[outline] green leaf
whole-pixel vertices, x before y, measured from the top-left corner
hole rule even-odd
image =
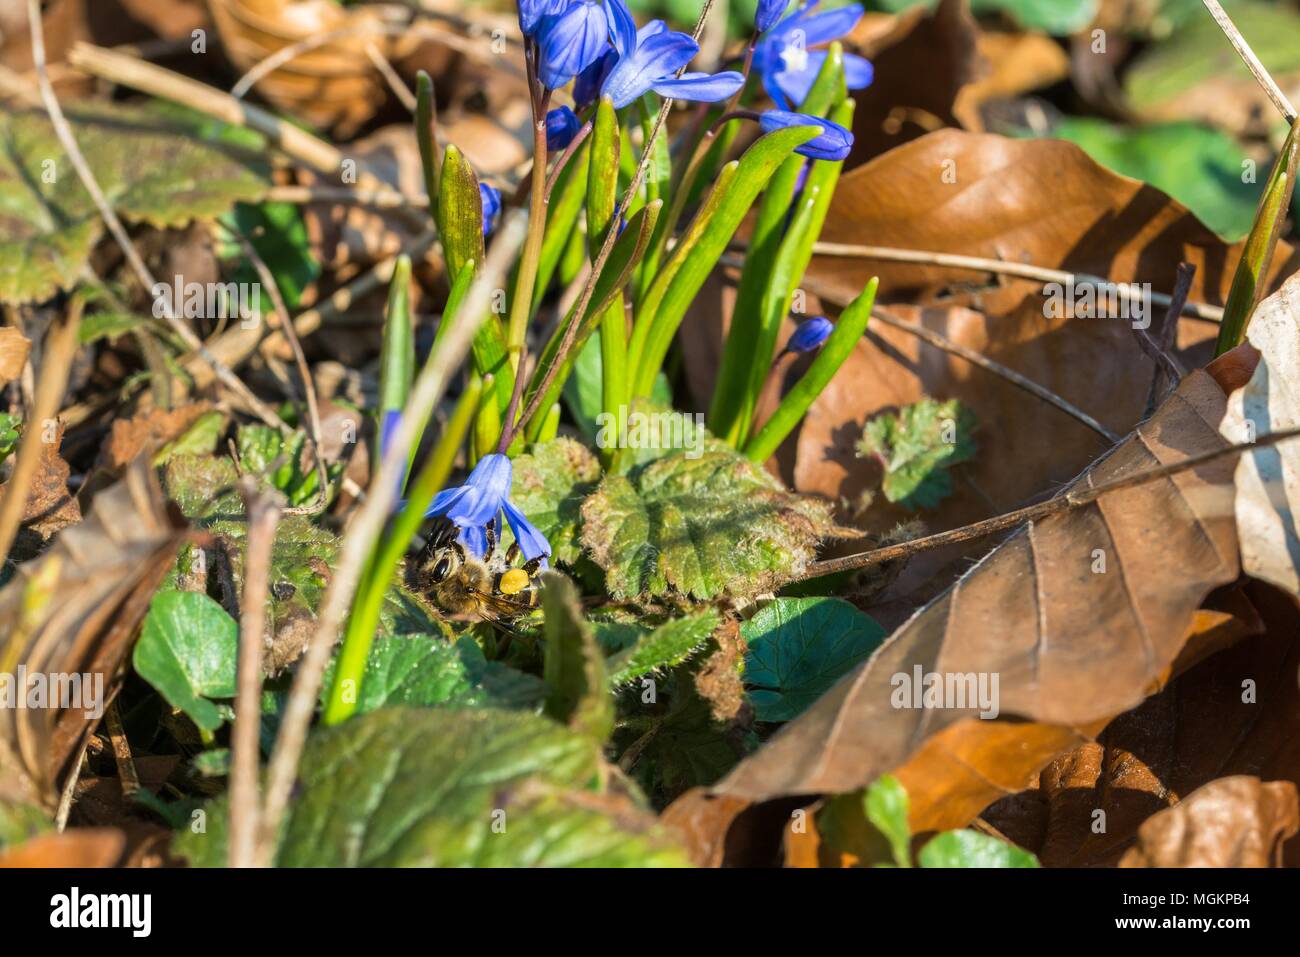
[[[236,662],[238,643],[238,627],[233,618],[212,599],[201,593],[164,590],[158,593],[151,604],[133,658],[135,670],[172,705],[184,711],[201,728],[212,732],[223,721],[210,698],[232,698],[236,691]]]
[[[838,598],[776,598],[741,626],[741,634],[748,646],[744,676],[758,721],[782,722],[794,719],[850,670],[873,653],[888,634],[882,626],[848,602]]]
[[[1198,16],[1191,17],[1170,37],[1144,50],[1124,72],[1123,83],[1126,97],[1137,111],[1150,115],[1161,112],[1161,108],[1211,78],[1219,83],[1232,82],[1254,85],[1255,81],[1215,21],[1199,9]],[[1232,19],[1264,66],[1284,88],[1300,73],[1300,46],[1293,40],[1300,29],[1300,14],[1287,5],[1246,0],[1227,4]]]
[[[82,108],[67,111],[76,139],[110,206],[125,219],[161,227],[180,227],[193,220],[218,217],[237,201],[258,199],[268,187],[267,172],[260,160],[201,142],[142,112],[100,107],[92,112]],[[43,300],[74,285],[103,229],[101,217],[63,150],[43,109],[0,114],[0,197],[0,302],[15,303]]]
[[[1005,13],[1025,28],[1040,30],[1056,36],[1068,36],[1086,27],[1093,22],[1098,10],[1099,0],[971,0],[971,11],[977,14]],[[938,0],[877,0],[878,9],[896,14],[917,7],[933,8]]]
[[[585,790],[599,775],[601,760],[598,744],[547,719],[521,712],[445,709],[415,710],[383,709],[313,733],[303,756],[299,783],[277,847],[276,864],[287,867],[326,866],[450,867],[455,866],[681,866],[686,857],[640,808]],[[196,866],[218,866],[225,861],[227,839],[225,799],[209,806],[207,833],[179,832],[174,846]]]
[[[679,593],[704,601],[721,595],[749,596],[768,591],[795,576],[813,555],[820,537],[833,527],[828,504],[787,492],[769,474],[732,451],[705,451],[698,455],[681,451],[623,475],[608,475],[583,505],[582,544],[605,573],[608,592],[618,598]]]
[[[608,661],[611,685],[617,686],[626,685],[648,674],[661,671],[680,664],[703,647],[720,622],[720,617],[715,610],[709,609],[702,612],[669,621],[648,632],[633,626],[632,638],[634,643],[622,649]]]
[[[867,789],[863,799],[863,805],[867,819],[888,841],[895,863],[899,867],[911,867],[909,812],[909,801],[908,796],[900,781],[893,775],[885,774],[878,779]]]
[[[21,437],[19,427],[21,423],[21,417],[8,413],[0,413],[0,462],[4,461],[15,449]]]
[[[0,800],[0,852],[10,846],[21,844],[31,838],[53,830],[54,824],[49,815],[34,805]]]
[[[484,259],[484,248],[482,202],[477,178],[467,159],[454,145],[448,145],[441,166],[441,181],[438,198],[438,225],[449,274],[457,275],[469,260],[481,264]]]
[[[306,432],[298,431],[287,439],[277,430],[264,425],[243,425],[237,431],[236,442],[243,468],[247,473],[262,476],[269,485],[285,494],[290,506],[299,507],[316,501],[319,487],[319,474],[310,462],[304,467],[304,450],[307,440]],[[327,476],[331,479],[337,478],[343,468],[340,462],[327,467]]]
[[[651,285],[637,318],[629,348],[629,367],[633,375],[632,396],[647,397],[685,312],[693,301],[752,204],[781,164],[801,145],[818,135],[820,128],[800,127],[779,130],[760,137],[740,158],[723,167],[710,194]]]
[[[1173,122],[1133,128],[1084,117],[1067,117],[1052,128],[1050,136],[1076,143],[1095,161],[1118,173],[1147,182],[1187,206],[1204,223],[1228,241],[1237,241],[1249,231],[1261,187],[1242,182],[1242,162],[1247,157],[1234,139],[1220,131],[1192,122]]]
[[[560,437],[551,441],[534,446],[531,452],[513,459],[513,479],[511,500],[546,537],[552,548],[552,560],[572,566],[582,554],[579,536],[582,503],[601,477],[599,462],[588,448],[570,438]],[[502,544],[507,548],[514,538],[508,529],[503,529]]]
[[[885,469],[883,490],[887,499],[912,510],[934,507],[953,490],[947,469],[971,458],[977,449],[970,434],[975,425],[973,414],[956,399],[941,402],[926,398],[907,406],[898,413],[884,413],[869,421],[857,446],[859,458],[875,457]]]
[[[600,742],[605,741],[613,727],[614,711],[602,652],[591,626],[581,615],[576,587],[562,575],[550,572],[543,574],[543,595],[545,650],[544,677],[547,688],[544,709],[547,715]]]
[[[311,250],[311,242],[298,206],[292,203],[267,202],[258,204],[238,203],[223,219],[245,236],[267,265],[288,308],[295,309],[301,304],[304,291],[320,275],[321,267]],[[241,263],[231,281],[248,284],[261,294],[259,275],[251,263],[246,262],[240,245],[232,239],[221,246],[222,259],[235,258]],[[260,314],[271,314],[273,306],[269,300],[255,303]]]
[[[1014,845],[970,829],[943,832],[923,847],[917,855],[920,866],[926,868],[1038,868],[1040,864],[1034,855]]]
[[[199,455],[212,452],[226,426],[226,414],[217,410],[212,410],[202,414],[182,434],[159,450],[152,463],[156,466],[162,465],[175,454]]]
[[[356,713],[366,713],[393,706],[424,707],[492,707],[506,709],[531,709],[540,702],[543,692],[542,683],[533,676],[496,662],[487,661],[478,645],[467,637],[450,644],[440,636],[410,635],[380,635],[371,646],[357,700]],[[321,698],[323,703],[332,686],[337,657],[331,664],[322,685]]]

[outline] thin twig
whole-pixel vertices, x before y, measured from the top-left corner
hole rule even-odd
[[[1196,271],[1195,265],[1184,262],[1177,267],[1174,290],[1169,307],[1155,336],[1150,336],[1147,330],[1134,330],[1138,335],[1139,344],[1148,354],[1156,364],[1148,394],[1148,399],[1144,417],[1150,417],[1161,399],[1162,388],[1168,379],[1168,390],[1175,388],[1186,371],[1173,354],[1177,340],[1177,319],[1187,299]]]
[[[1119,442],[1122,437],[1104,426],[1094,418],[1065,399],[1019,373],[974,350],[956,343],[940,334],[915,323],[907,322],[880,308],[874,308],[872,314],[873,318],[885,324],[915,336],[935,347],[966,360],[1000,377],[1069,415],[1100,435],[1113,445]],[[805,278],[802,285],[810,292],[828,297],[825,284]],[[729,255],[721,259],[727,265],[737,265],[739,261]]]
[[[1220,458],[1274,445],[1292,438],[1300,437],[1300,427],[1271,433],[1257,437],[1255,441],[1225,446],[1197,454],[1175,463],[1137,472],[1088,488],[1068,491],[1047,501],[944,532],[852,555],[811,563],[798,579],[802,580],[860,568],[909,557],[916,553],[985,537],[1051,515],[1085,506],[1108,494],[1194,469]]]
[[[240,481],[248,524],[243,596],[241,601],[235,720],[231,743],[229,867],[249,867],[254,865],[260,812],[258,784],[262,668],[267,598],[269,593],[271,556],[281,512],[279,504],[271,494],[260,492],[251,477]]]
[[[1071,416],[1104,438],[1113,445],[1121,441],[1122,436],[1107,428],[1095,419],[1063,398],[1017,372],[974,350],[970,349],[918,324],[905,321],[884,310],[876,308],[872,313],[874,318],[890,326],[907,332],[946,352],[957,356],[998,376]]]
[[[83,303],[78,295],[70,300],[68,314],[48,332],[34,399],[23,426],[22,435],[10,477],[3,487],[3,498],[0,502],[0,565],[7,556],[15,539],[29,498],[30,488],[40,464],[43,453],[45,423],[55,420],[64,395],[72,362],[79,348],[78,333]]]
[[[1120,298],[1141,301],[1147,294],[1139,284],[1112,282],[1105,278],[1022,263],[931,251],[904,249],[892,247],[824,242],[816,242],[813,247],[814,254],[939,266],[1005,275],[1049,283],[1101,286],[1114,290]],[[1186,303],[1180,311],[1189,317],[1219,323],[1223,315],[1223,308],[1199,303]],[[1168,307],[1172,300],[1170,295],[1153,292],[1148,295],[1153,303]],[[733,243],[734,248],[745,249],[745,244]]]
[[[387,83],[390,89],[408,112],[414,114],[416,107],[416,97],[381,51],[372,43],[366,43],[365,50],[368,57]]]
[[[472,286],[455,323],[438,349],[419,373],[380,468],[374,473],[366,502],[354,518],[340,550],[338,561],[320,609],[318,626],[299,665],[284,712],[268,771],[266,797],[259,829],[257,863],[270,866],[281,821],[287,807],[326,666],[357,587],[360,574],[396,504],[397,486],[405,469],[411,445],[468,352],[473,339],[488,315],[492,292],[501,285],[521,247],[526,231],[526,214],[518,210],[508,216],[488,254],[482,271]]]
[[[139,777],[122,723],[120,714],[119,699],[115,697],[105,710],[105,724],[116,766],[118,770],[120,790],[124,798],[130,799],[142,788]]]
[[[1295,108],[1250,47],[1246,40],[1217,0],[1203,0],[1205,6],[1222,30],[1255,79],[1265,91],[1284,118],[1288,126],[1294,125],[1298,115]]]
[[[310,442],[318,478],[318,500],[313,505],[286,509],[289,514],[316,514],[324,510],[328,501],[329,487],[328,473],[323,458],[323,435],[315,384],[292,320],[275,279],[268,266],[247,237],[232,227],[226,228],[235,237],[246,255],[252,263],[271,299],[278,319],[279,327],[289,342],[302,383],[302,388],[308,412]]]
[[[401,192],[395,189],[377,190],[368,190],[340,187],[284,185],[270,187],[264,197],[267,202],[280,202],[300,204],[319,203],[362,205],[382,209],[405,207],[427,209],[429,201],[427,195]]]
[[[597,282],[618,238],[619,229],[609,228],[575,309],[573,321],[566,327],[557,350],[555,360],[549,364],[518,422],[518,427],[522,428],[537,414],[547,392],[561,368],[578,335],[583,318],[593,296]],[[674,101],[670,98],[664,98],[649,137],[645,141],[640,161],[616,212],[611,219],[612,225],[622,222],[639,189],[653,155],[653,150]],[[705,0],[692,35],[698,41],[714,4],[714,0]],[[517,424],[509,420],[504,426],[513,439]]]

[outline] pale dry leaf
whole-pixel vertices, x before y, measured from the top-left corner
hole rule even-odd
[[[22,373],[30,352],[30,341],[12,326],[0,327],[0,386],[16,380]]]
[[[1244,572],[1300,596],[1300,443],[1288,442],[1258,449],[1239,458],[1235,476],[1236,493],[1235,510]],[[1247,341],[1262,354],[1248,385],[1231,395],[1221,433],[1232,442],[1253,441],[1260,436],[1300,426],[1300,273],[1296,274],[1255,309],[1248,328]]]

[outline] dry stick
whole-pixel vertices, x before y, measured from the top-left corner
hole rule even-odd
[[[1048,283],[1102,285],[1114,288],[1120,297],[1131,300],[1141,300],[1145,294],[1138,284],[1114,283],[1105,278],[1033,265],[980,257],[891,247],[823,242],[816,242],[813,248],[814,254],[939,266],[1005,275]],[[1181,311],[1187,316],[1213,322],[1221,322],[1223,308],[1197,303],[1187,303]],[[1152,292],[1150,300],[1158,305],[1169,306],[1172,296]]]
[[[394,189],[380,190],[366,190],[341,187],[331,187],[286,185],[269,187],[263,198],[269,202],[282,202],[299,204],[322,203],[363,205],[383,209],[406,207],[428,209],[428,197],[423,194],[404,193]]]
[[[504,223],[447,337],[419,373],[388,450],[377,473],[372,478],[367,500],[354,518],[341,547],[335,569],[320,609],[318,626],[301,661],[286,705],[268,771],[266,797],[259,829],[256,863],[265,867],[271,864],[281,821],[289,799],[326,666],[357,587],[360,574],[396,503],[398,482],[405,469],[408,453],[421,423],[425,421],[467,355],[474,337],[488,315],[492,292],[501,285],[524,241],[527,215],[517,210]]]
[[[31,21],[32,53],[42,98],[58,139],[111,234],[121,250],[137,280],[146,291],[153,290],[156,282],[136,250],[119,219],[109,204],[84,158],[60,106],[49,79],[46,66],[39,0],[28,0],[28,13]],[[271,409],[258,399],[233,371],[209,352],[200,338],[177,317],[166,296],[159,299],[163,306],[166,320],[190,350],[197,353],[214,371],[218,379],[234,393],[265,422],[287,427]]]
[[[440,30],[427,24],[389,24],[373,23],[345,28],[309,36],[280,48],[250,68],[229,91],[237,99],[242,99],[254,86],[268,75],[306,53],[339,40],[367,34],[396,35],[406,37],[428,37],[452,49],[483,61],[498,64],[503,59],[489,51],[485,53],[481,42],[475,42],[452,32]],[[508,64],[506,68],[518,74],[512,63]]]
[[[574,313],[574,318],[565,331],[555,355],[555,360],[549,365],[517,423],[521,429],[537,414],[547,391],[558,374],[577,337],[582,320],[594,294],[595,287],[618,237],[618,229],[608,229]],[[645,142],[640,161],[616,212],[610,221],[616,224],[622,222],[640,186],[652,157],[653,150],[673,103],[672,98],[664,98],[650,135]],[[693,32],[693,38],[698,41],[715,0],[705,0]],[[505,427],[512,439],[516,430],[514,421],[507,421]]]
[[[235,718],[231,741],[229,867],[250,867],[254,865],[260,812],[258,785],[262,667],[267,597],[269,592],[271,556],[281,509],[273,495],[259,493],[255,482],[246,476],[240,482],[248,523],[244,587],[241,603]]]
[[[115,697],[105,710],[105,723],[119,776],[119,785],[123,797],[129,800],[140,790],[141,784],[126,735],[122,724],[119,705],[119,698]]]
[[[1177,318],[1189,293],[1197,268],[1191,263],[1182,262],[1177,266],[1174,290],[1171,303],[1155,336],[1150,336],[1147,330],[1134,330],[1140,345],[1156,364],[1149,390],[1144,417],[1150,417],[1160,400],[1161,387],[1165,378],[1169,379],[1169,389],[1172,390],[1187,372],[1172,352],[1176,346]]]
[[[1265,91],[1284,118],[1288,126],[1293,126],[1297,118],[1297,111],[1260,61],[1217,0],[1203,0],[1204,4],[1256,80]]]
[[[1071,490],[1050,500],[965,526],[898,544],[838,558],[811,563],[797,580],[802,580],[865,567],[908,557],[916,553],[980,538],[1058,513],[1085,506],[1108,494],[1193,469],[1223,457],[1274,445],[1292,438],[1300,437],[1300,428],[1272,432],[1258,437],[1255,441],[1225,446],[1191,456],[1179,462],[1135,473],[1079,491]]]
[[[367,43],[365,49],[366,54],[376,68],[381,74],[394,94],[408,112],[415,114],[417,102],[415,96],[394,68],[391,63],[373,43]]]
[[[938,333],[917,324],[904,321],[880,308],[875,308],[872,313],[874,319],[917,337],[941,350],[960,357],[1004,379],[1032,395],[1045,401],[1095,431],[1113,445],[1123,438],[1107,428],[1095,419],[1063,398],[1017,372],[976,351],[960,345]],[[825,284],[805,278],[803,284],[809,291],[827,298],[832,298]],[[724,260],[728,265],[736,265],[738,261],[728,255]]]
[[[278,320],[280,328],[290,344],[301,380],[304,397],[307,406],[310,430],[309,434],[318,480],[317,502],[313,505],[286,509],[289,514],[316,514],[324,510],[328,501],[329,487],[328,475],[323,459],[323,435],[315,384],[290,315],[274,277],[264,260],[245,236],[233,227],[227,227],[228,232],[235,236],[245,254],[249,258],[271,298]]]
[[[55,325],[47,335],[40,373],[36,383],[35,396],[24,426],[12,473],[3,487],[3,499],[0,503],[0,564],[2,564],[14,542],[28,500],[29,492],[43,453],[45,423],[54,419],[64,395],[72,362],[79,347],[78,335],[82,306],[81,297],[72,297],[66,317]]]

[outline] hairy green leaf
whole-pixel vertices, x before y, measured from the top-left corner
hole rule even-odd
[[[235,693],[238,626],[232,617],[212,599],[202,593],[162,590],[155,596],[144,622],[140,639],[135,648],[133,661],[136,672],[157,689],[169,703],[185,712],[199,727],[211,731],[220,726],[222,719],[210,698],[232,698]]]
[[[910,509],[934,507],[952,491],[952,484],[947,469],[971,458],[977,449],[971,434],[975,424],[973,414],[955,398],[944,402],[927,398],[907,406],[898,413],[884,413],[868,422],[856,449],[860,458],[877,458],[885,470],[883,490],[887,499]]]
[[[634,628],[632,645],[622,649],[608,661],[611,684],[616,686],[628,684],[645,675],[677,665],[702,648],[719,623],[720,617],[715,610],[709,609],[702,612],[669,621],[647,632]]]
[[[595,487],[601,473],[598,461],[587,447],[569,438],[561,437],[533,447],[532,452],[515,458],[511,500],[547,538],[552,547],[552,560],[570,565],[577,561],[581,553],[579,534],[582,502]],[[503,529],[502,544],[508,547],[513,538],[508,529]]]
[[[546,642],[544,676],[547,688],[544,709],[550,717],[602,743],[607,738],[613,726],[613,702],[609,689],[604,658],[591,626],[581,615],[576,587],[562,575],[547,572],[543,577],[544,636]]]

